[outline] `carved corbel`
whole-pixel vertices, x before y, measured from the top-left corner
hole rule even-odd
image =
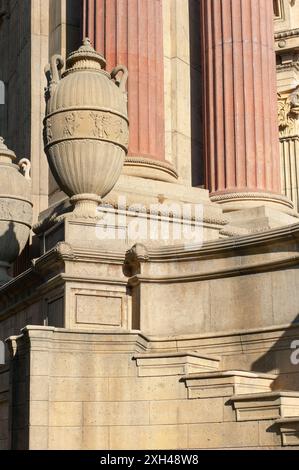
[[[141,264],[147,262],[149,259],[147,248],[141,243],[136,243],[131,249],[127,251],[124,264],[124,268],[123,270],[126,277],[132,277],[136,275],[141,273]]]

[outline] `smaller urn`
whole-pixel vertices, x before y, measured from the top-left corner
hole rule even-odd
[[[22,251],[28,240],[32,224],[32,219],[33,215],[31,198],[30,163],[28,159],[22,159],[17,166],[15,163],[16,159],[15,153],[7,148],[2,137],[0,137],[0,238],[0,286],[11,280],[7,271]],[[20,169],[24,172],[24,176],[20,173]]]
[[[75,205],[74,216],[82,217],[97,216],[96,210],[101,199],[112,190],[121,173],[128,148],[128,121],[126,83],[128,76],[128,70],[123,66],[118,66],[109,73],[105,70],[106,61],[103,56],[96,52],[88,39],[85,39],[82,46],[76,51],[70,54],[67,60],[65,72],[61,75],[61,70],[64,64],[61,56],[53,56],[50,64],[46,67],[45,72],[48,79],[48,87],[46,91],[46,116],[44,122],[44,136],[45,150],[52,173],[60,188],[71,198],[71,202]]]

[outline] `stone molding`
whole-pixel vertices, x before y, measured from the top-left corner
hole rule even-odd
[[[235,203],[235,211],[239,208],[237,203],[241,203],[240,209],[245,201],[253,202],[256,206],[258,202],[260,204],[269,203],[281,208],[284,212],[286,207],[288,210],[293,209],[293,204],[287,197],[282,195],[269,192],[251,191],[244,191],[240,190],[240,192],[235,191],[233,192],[228,191],[215,193],[212,193],[210,197],[212,202],[216,202],[220,204],[231,204],[230,210],[234,210],[233,206]],[[294,216],[293,212],[290,213]]]
[[[236,256],[239,250],[241,255],[245,248],[247,255],[262,253],[272,245],[281,244],[281,254],[273,259],[268,260],[262,259],[255,262],[249,261],[245,264],[229,265],[224,269],[212,269],[207,272],[207,265],[202,272],[197,272],[173,275],[158,276],[138,275],[128,280],[126,278],[113,280],[113,282],[127,283],[132,286],[137,285],[141,282],[165,283],[174,282],[183,282],[236,275],[273,270],[296,265],[299,257],[294,251],[298,245],[299,237],[299,224],[272,230],[266,232],[237,238],[233,240],[227,239],[206,243],[202,246],[198,246],[186,251],[184,246],[173,246],[156,249],[148,249],[146,257],[148,256],[147,264],[162,262],[184,261],[192,263],[196,260],[207,260],[222,256],[228,260],[232,255]],[[126,253],[124,249],[82,249],[69,246],[62,243],[34,261],[31,268],[0,288],[1,298],[0,306],[2,318],[13,313],[25,302],[31,301],[41,295],[41,289],[43,278],[51,273],[51,278],[42,287],[43,291],[50,290],[55,285],[59,285],[72,277],[61,273],[61,265],[69,261],[78,263],[86,261],[91,262],[109,262],[124,266]],[[93,279],[97,282],[112,282],[112,279]],[[138,261],[144,270],[144,259],[139,257]],[[11,298],[18,299],[13,304]]]
[[[18,351],[18,354],[26,354],[29,348],[34,351],[55,350],[55,336],[63,343],[66,350],[74,346],[79,351],[85,352],[89,350],[93,352],[106,350],[104,351],[118,354],[122,352],[135,354],[141,353],[147,349],[148,344],[148,340],[141,332],[132,330],[130,331],[117,330],[101,332],[92,330],[69,329],[44,326],[29,325],[21,329],[20,335],[10,337],[6,340],[12,358]]]
[[[291,29],[283,31],[277,32],[274,35],[276,41],[282,39],[290,38],[294,37],[298,37],[299,35],[299,28],[294,28],[296,29]]]
[[[198,373],[203,371],[219,369],[220,357],[207,356],[190,350],[191,351],[171,352],[151,353],[135,355],[133,358],[136,362],[139,377],[171,376],[174,375],[182,375]]]
[[[297,418],[281,418],[277,420],[276,419],[276,423],[279,427],[282,439],[282,445],[285,446],[298,446],[299,444],[299,417]]]
[[[292,70],[299,71],[299,64],[296,55],[296,61],[292,61],[284,63],[277,64],[276,67],[277,72],[286,71]]]
[[[117,196],[122,194],[115,195],[106,197],[102,204],[103,204],[103,212],[107,206],[114,209],[115,209],[117,215],[121,211],[126,211],[126,216],[130,218],[130,215],[136,216],[136,212],[140,212],[140,203],[144,210],[141,215],[145,214],[148,219],[152,216],[162,218],[164,217],[162,209],[159,213],[159,210],[155,211],[149,206],[153,204],[157,206],[158,203],[146,197],[141,200],[137,197],[136,203],[135,207],[130,201],[125,205],[118,207],[118,203]],[[229,220],[218,212],[216,207],[204,204],[203,211],[203,215],[202,219],[197,219],[193,216],[189,217],[181,213],[177,214],[170,212],[169,217],[170,220],[185,221],[198,221],[203,223],[204,228],[215,230],[228,224]],[[72,216],[71,207],[67,206],[67,200],[65,200],[38,222],[34,225],[33,230],[35,234],[40,234],[50,229],[56,224],[68,219],[76,218]],[[102,212],[100,211],[95,214],[97,215],[82,214],[77,218],[88,219],[102,218]],[[169,200],[165,203],[171,205],[178,204],[180,208],[183,202]]]
[[[271,385],[278,375],[234,370],[226,371],[203,373],[183,376],[182,379],[185,383],[188,390],[188,399],[203,398],[230,397],[233,395],[237,395],[262,392],[271,390]]]
[[[140,156],[126,156],[125,161],[123,173],[138,177],[154,179],[155,180],[169,182],[175,182],[178,178],[178,174],[174,166],[170,163],[166,161],[152,159]]]
[[[281,391],[272,391],[274,392],[260,393],[255,393],[243,395],[235,395],[230,398],[236,411],[236,415],[237,421],[256,421],[268,419],[273,419],[291,417],[299,417],[299,392]]]
[[[299,259],[299,253],[297,256],[291,255],[288,260],[284,258],[270,262],[263,262],[253,263],[243,267],[241,265],[234,268],[228,268],[220,270],[212,270],[209,272],[195,272],[191,274],[179,275],[170,275],[152,276],[140,275],[138,274],[131,278],[127,281],[132,288],[144,283],[152,283],[161,284],[165,283],[168,284],[172,283],[189,282],[201,281],[213,279],[218,279],[222,277],[229,277],[248,274],[254,274],[258,272],[266,272],[272,270],[284,268],[296,265],[298,265]]]

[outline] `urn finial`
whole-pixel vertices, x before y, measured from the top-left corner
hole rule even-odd
[[[93,47],[89,38],[85,38],[83,41],[82,46],[77,50],[73,52],[68,56],[66,64],[66,70],[63,76],[67,76],[70,72],[88,70],[100,71],[105,69],[106,65],[106,61],[103,55],[97,52]]]
[[[87,37],[85,38],[84,38],[83,42],[83,46],[91,46],[91,42],[89,38]]]

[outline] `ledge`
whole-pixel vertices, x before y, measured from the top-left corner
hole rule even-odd
[[[273,419],[297,417],[299,420],[299,392],[283,391],[274,392],[249,394],[245,395],[236,395],[231,397],[236,413],[236,417],[237,421],[255,421]]]
[[[285,446],[299,446],[299,417],[294,417],[296,418],[282,418],[277,420],[276,423],[278,424],[282,438],[282,445]]]
[[[138,376],[142,377],[159,376],[165,376],[182,375],[205,371],[217,370],[220,362],[220,358],[216,356],[208,356],[192,351],[185,351],[183,352],[177,352],[145,354],[139,354],[134,356],[133,359],[136,360],[136,364],[138,368]]]
[[[233,395],[240,395],[249,396],[245,394],[252,393],[265,392],[271,390],[271,385],[277,376],[272,374],[267,374],[234,370],[205,373],[184,376],[182,379],[185,383],[188,390],[188,399],[205,398],[230,397]]]

